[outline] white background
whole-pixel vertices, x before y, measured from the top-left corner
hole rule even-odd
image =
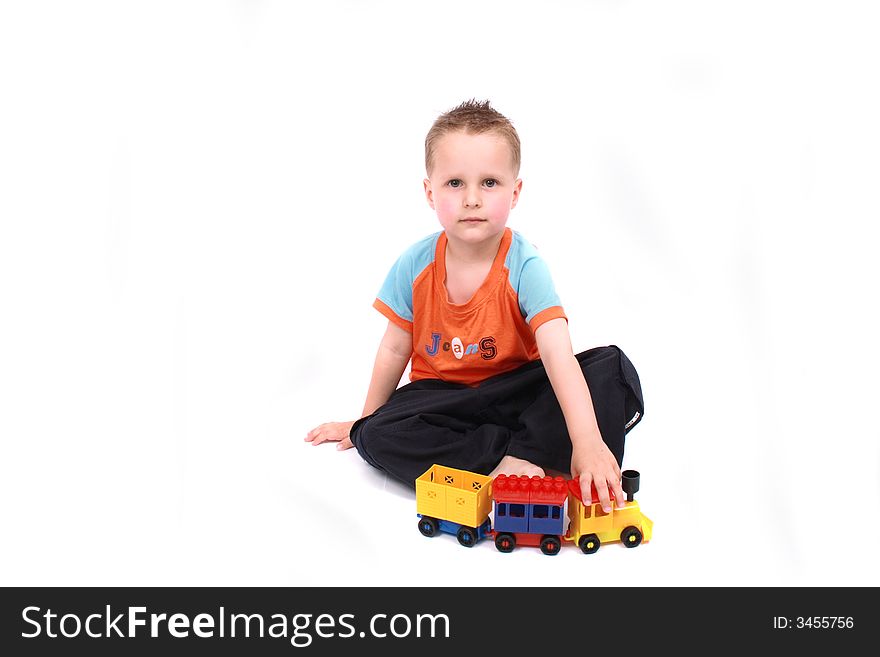
[[[870,2],[606,2],[4,2],[0,7],[0,431],[0,585],[445,585],[449,584],[672,585],[879,585],[880,444],[875,416],[878,397],[877,251],[880,166],[877,13]],[[637,366],[645,393],[646,419],[630,434],[624,466],[642,471],[641,506],[655,521],[654,541],[634,551],[610,545],[589,557],[574,548],[550,559],[529,548],[502,556],[487,542],[467,551],[448,536],[425,540],[417,533],[414,495],[348,452],[303,443],[305,432],[321,422],[358,417],[385,321],[370,305],[391,263],[407,245],[440,228],[422,193],[424,136],[436,115],[471,97],[489,100],[515,123],[523,142],[523,194],[508,223],[535,244],[548,262],[568,315],[576,351],[611,343],[621,346]]]

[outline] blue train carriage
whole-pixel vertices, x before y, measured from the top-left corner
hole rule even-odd
[[[456,535],[459,543],[466,547],[471,547],[484,538],[491,535],[491,477],[434,464],[415,481],[419,532],[430,538],[440,532]]]
[[[509,475],[499,475],[493,480],[492,493],[494,504],[494,539],[496,547],[502,553],[510,553],[519,545],[538,547],[547,555],[557,555],[562,545],[565,517],[564,509],[569,492],[564,477]]]
[[[640,473],[634,470],[625,470],[622,474],[621,486],[627,498],[623,506],[619,506],[612,500],[612,509],[608,514],[602,509],[595,486],[591,485],[591,500],[585,504],[581,494],[579,479],[570,480],[568,484],[570,495],[568,508],[569,522],[568,530],[564,538],[577,544],[585,554],[595,553],[603,543],[620,542],[628,548],[638,547],[641,543],[651,541],[653,522],[643,514],[633,495],[639,490]]]

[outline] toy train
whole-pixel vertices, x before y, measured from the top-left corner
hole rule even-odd
[[[425,536],[431,537],[439,532],[454,534],[462,546],[471,547],[484,538],[491,538],[500,552],[511,553],[518,545],[539,547],[545,555],[557,555],[565,541],[574,543],[586,554],[596,553],[601,544],[618,541],[630,549],[651,540],[653,522],[643,514],[633,496],[638,491],[640,475],[637,471],[627,470],[622,473],[622,488],[628,499],[620,508],[612,498],[612,510],[606,514],[599,502],[595,487],[592,487],[592,499],[586,504],[582,498],[579,479],[566,480],[562,477],[499,475],[494,478],[435,464],[416,480],[418,529]],[[489,516],[494,509],[494,525]],[[564,526],[566,514],[569,522],[566,530]]]

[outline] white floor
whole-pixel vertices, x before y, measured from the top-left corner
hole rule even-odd
[[[632,551],[610,543],[589,557],[572,546],[553,558],[526,547],[504,556],[488,541],[466,550],[449,535],[426,539],[417,532],[414,493],[363,463],[355,451],[339,452],[331,445],[314,447],[302,441],[306,420],[322,409],[294,414],[289,393],[254,403],[217,400],[203,427],[191,427],[178,447],[138,425],[138,416],[127,417],[117,436],[109,436],[97,419],[90,441],[81,428],[62,437],[63,421],[53,437],[34,431],[30,447],[15,447],[16,468],[6,459],[4,526],[12,529],[4,543],[0,579],[4,585],[235,585],[289,586],[394,585],[648,585],[876,585],[880,580],[872,546],[876,534],[868,502],[827,501],[818,489],[815,500],[801,498],[806,508],[798,510],[784,486],[802,481],[781,471],[777,482],[756,482],[755,473],[736,473],[743,460],[731,451],[728,462],[697,468],[675,466],[663,455],[685,446],[680,436],[666,431],[659,408],[631,433],[625,466],[642,470],[640,505],[655,522],[654,540]],[[834,521],[840,532],[820,531],[810,510]],[[706,450],[714,458],[724,451],[715,446]]]

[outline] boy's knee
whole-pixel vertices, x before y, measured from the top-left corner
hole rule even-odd
[[[370,425],[372,420],[372,416],[362,418],[355,422],[350,431],[350,439],[353,445],[364,460],[373,465],[377,465],[368,457],[367,445],[370,441],[371,433],[371,429]]]
[[[387,442],[387,432],[383,426],[383,417],[374,415],[357,421],[350,432],[350,440],[362,458],[371,465],[380,469],[385,469],[383,456]]]
[[[363,460],[370,465],[413,487],[415,478],[424,472],[424,467],[413,476],[409,455],[399,439],[399,435],[389,430],[389,423],[386,418],[377,416],[364,419],[353,427],[350,436],[354,446]]]

